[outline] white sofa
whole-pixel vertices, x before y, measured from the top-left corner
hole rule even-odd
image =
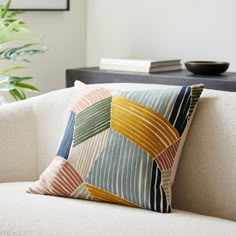
[[[173,189],[173,214],[164,214],[112,204],[31,194],[25,192],[32,181],[36,180],[54,157],[67,120],[67,110],[74,88],[70,88],[53,92],[20,102],[0,106],[0,235],[84,235],[169,235],[198,235],[219,235],[236,236],[236,230],[236,93],[210,90],[205,90],[201,98],[182,153]],[[134,85],[138,87],[144,87],[144,85]],[[149,87],[159,85],[145,85]]]

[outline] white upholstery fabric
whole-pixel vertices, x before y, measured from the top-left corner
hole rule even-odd
[[[36,179],[37,175],[36,168],[37,146],[36,133],[36,128],[35,115],[30,100],[26,101],[4,105],[0,106],[0,182],[13,181],[29,180]]]
[[[199,102],[197,110],[194,118],[181,156],[174,186],[173,197],[173,206],[179,209],[186,210],[202,214],[220,217],[236,221],[236,92],[226,92],[210,90],[205,90]]]
[[[74,88],[70,88],[68,89],[64,89],[42,95],[39,97],[35,97],[32,101],[36,115],[37,131],[37,175],[39,176],[47,167],[53,158],[54,158],[66,125],[69,113],[69,106]]]
[[[104,203],[99,203],[81,200],[29,194],[25,193],[25,189],[32,183],[24,182],[19,183],[4,183],[0,184],[0,235],[10,235],[25,236],[46,235],[50,236],[81,235],[85,236],[90,235],[112,236],[110,235],[143,235],[154,235],[169,236],[173,235],[190,236],[200,236],[219,235],[236,236],[236,223],[231,221],[194,214],[182,211],[176,210],[171,214],[162,214],[146,210]]]
[[[73,89],[73,88],[69,89],[65,89],[53,92],[23,101],[6,105],[0,106],[0,182],[13,181],[21,181],[36,180],[41,173],[43,172],[55,155],[56,151],[58,145],[66,123],[69,108],[68,107]]]
[[[173,200],[174,208],[230,219],[236,221],[236,157],[236,93],[209,90],[205,90],[201,98],[194,118],[180,159],[180,163],[174,186]],[[33,180],[42,173],[54,157],[67,120],[67,110],[71,95],[74,89],[72,88],[53,92],[48,94],[36,97],[23,102],[14,103],[9,105],[0,106],[0,182],[12,181]],[[158,85],[119,84],[109,84],[105,87],[142,88],[156,87]],[[89,202],[83,203],[85,208],[91,206]],[[124,212],[129,212],[129,209],[122,208]],[[193,216],[189,214],[185,219],[189,219]],[[2,209],[0,206],[0,215],[2,218]],[[14,191],[12,190],[12,199],[14,198]],[[0,188],[0,197],[3,192]],[[102,213],[103,208],[98,206]],[[41,213],[39,209],[34,211]],[[62,200],[57,200],[61,204]],[[151,213],[142,213],[143,214],[153,214]],[[7,193],[7,197],[11,195]],[[21,204],[19,201],[19,209]],[[94,220],[93,216],[90,217]]]

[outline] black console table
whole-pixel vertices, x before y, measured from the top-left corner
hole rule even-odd
[[[96,67],[92,68],[86,68],[70,69],[66,70],[66,87],[72,87],[77,79],[78,80],[87,84],[102,83],[137,83],[156,84],[179,85],[190,85],[194,84],[201,83],[205,84],[206,88],[211,89],[227,91],[236,91],[236,73],[225,73],[221,75],[217,76],[211,76],[195,75],[185,70],[173,72],[151,73],[153,74],[146,73],[111,71],[100,70]]]

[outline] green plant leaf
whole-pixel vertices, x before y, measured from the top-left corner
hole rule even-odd
[[[12,48],[13,49],[16,51],[20,51],[22,49],[28,48],[32,46],[39,45],[39,43],[32,43],[28,44],[25,44],[21,46]]]
[[[26,62],[31,62],[24,57],[31,56],[44,53],[46,49],[37,48],[36,45],[41,45],[36,42],[40,42],[43,40],[32,36],[30,31],[26,23],[22,19],[18,19],[18,15],[23,13],[23,11],[13,11],[9,12],[11,1],[12,0],[8,0],[4,7],[0,5],[0,59],[7,60],[12,60]],[[28,80],[32,79],[32,77],[22,76],[22,77],[14,75],[17,70],[26,68],[22,66],[15,66],[3,70],[0,74],[0,91],[8,91],[15,100],[21,100],[26,99],[25,91],[36,92],[40,92],[36,87],[32,85],[27,83],[27,79]],[[25,44],[15,47],[7,47],[8,43],[18,42],[22,40],[32,40],[36,43],[31,43]]]
[[[37,40],[37,38],[31,36],[26,32],[10,32],[5,30],[1,30],[0,33],[0,44],[4,44],[9,42],[21,40]]]
[[[9,91],[10,93],[13,97],[14,98],[16,99],[14,100],[22,100],[26,99],[26,95],[25,94],[22,90],[14,89]]]
[[[21,51],[17,53],[17,56],[27,55],[31,55],[32,56],[33,55],[45,53],[45,51],[44,50],[32,49],[31,50],[27,50]]]
[[[24,58],[20,57],[21,56],[25,56],[30,55],[30,56],[38,54],[41,54],[45,52],[45,50],[34,49],[24,50],[21,49],[25,49],[35,45],[38,45],[38,43],[34,43],[32,44],[26,44],[22,46],[13,48],[7,48],[1,51],[0,52],[0,58],[2,59],[13,60],[17,61],[30,62],[30,61]]]
[[[14,67],[13,67],[6,69],[1,72],[2,75],[7,75],[13,72],[14,71],[21,69],[23,69],[27,67],[20,66],[16,66]]]
[[[13,18],[3,18],[5,19],[0,19],[0,44],[6,43],[8,42],[26,39],[38,40],[40,39],[31,36],[30,33],[30,32],[26,25],[22,20],[18,20]]]
[[[16,88],[15,87],[15,86],[8,83],[1,83],[0,86],[0,91],[3,92],[8,92]]]
[[[23,81],[32,79],[34,77],[27,76],[21,77],[9,75],[3,75],[1,76],[0,77],[0,84],[3,83],[19,83]]]
[[[4,18],[8,12],[11,2],[11,0],[9,0],[6,4],[2,12],[2,18]]]
[[[3,75],[5,76],[0,76],[0,85],[3,83],[19,83],[23,81],[32,79],[32,77],[19,77],[8,75]]]
[[[21,83],[16,83],[15,86],[19,88],[26,90],[24,91],[35,92],[39,92],[39,90],[35,87],[29,84]]]
[[[11,90],[12,91],[9,91],[10,94],[17,102],[19,99],[16,95],[14,91],[15,90]]]
[[[9,19],[10,18],[14,18],[16,16],[24,13],[24,11],[20,10],[16,10],[11,12],[8,14]]]
[[[4,19],[2,23],[3,23],[4,26],[5,24],[5,29],[8,31],[18,31],[20,29],[26,31],[24,32],[28,32],[29,31],[25,23],[20,19],[19,20],[11,18],[12,19],[6,18],[8,19]]]
[[[15,83],[19,83],[23,81],[32,79],[34,77],[21,77],[9,76],[9,81]]]

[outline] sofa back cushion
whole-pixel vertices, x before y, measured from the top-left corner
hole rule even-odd
[[[236,221],[236,93],[210,90],[205,89],[198,104],[197,111],[193,119],[189,132],[180,160],[173,189],[173,207],[179,209],[186,210],[202,214],[220,217]]]

